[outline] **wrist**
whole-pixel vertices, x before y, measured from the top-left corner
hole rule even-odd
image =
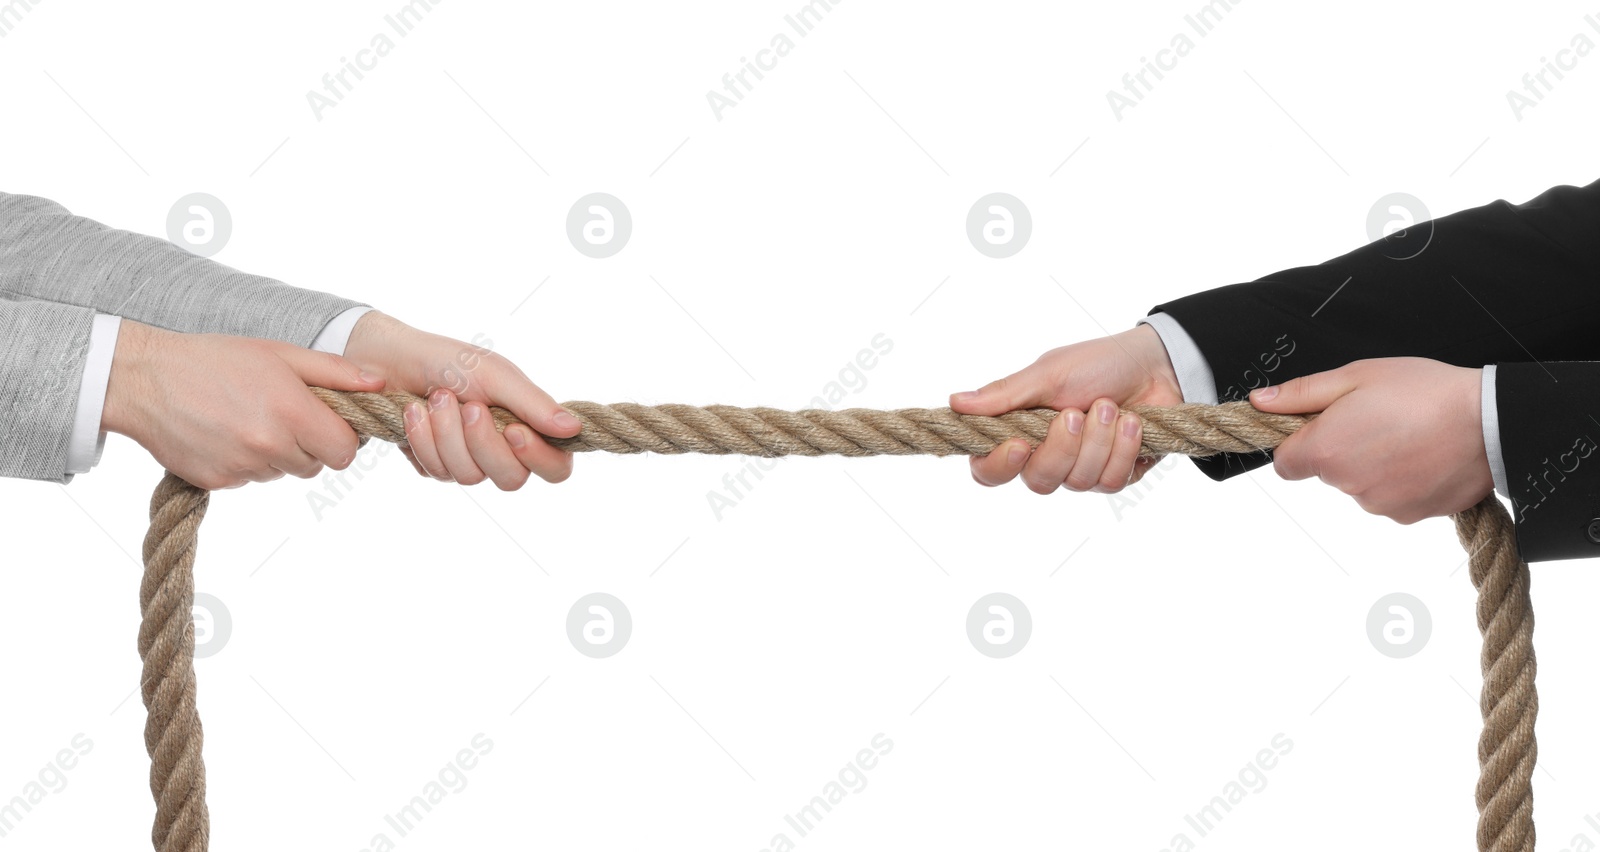
[[[1169,353],[1160,335],[1152,325],[1144,323],[1122,333],[1130,340],[1130,350],[1135,358],[1153,375],[1156,384],[1163,385],[1179,398],[1183,398],[1182,388]]]
[[[139,425],[143,418],[141,402],[148,397],[150,390],[151,363],[156,351],[162,344],[161,338],[173,333],[135,321],[124,319],[119,333],[107,386],[101,424],[104,431],[117,433],[138,439]]]
[[[377,310],[371,310],[360,316],[351,330],[343,353],[345,357],[363,367],[379,366],[387,343],[401,330],[408,327],[402,322]]]

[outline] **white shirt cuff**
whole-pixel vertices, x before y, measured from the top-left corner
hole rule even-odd
[[[1509,500],[1511,497],[1508,486],[1498,427],[1498,417],[1495,379],[1496,373],[1496,365],[1486,365],[1482,370],[1481,401],[1481,418],[1485,448],[1496,491]]]
[[[100,427],[113,358],[120,330],[121,317],[97,313],[93,318],[74,420],[68,446],[66,474],[86,473],[99,462],[103,452],[106,434]]]
[[[366,313],[374,309],[369,306],[358,306],[347,309],[328,322],[314,340],[309,348],[313,350],[342,356],[347,345],[349,337],[357,321]]]
[[[1166,349],[1175,371],[1185,403],[1217,404],[1217,396],[1213,373],[1198,346],[1177,320],[1162,312],[1157,312],[1140,320],[1138,324],[1149,324],[1157,333]]]

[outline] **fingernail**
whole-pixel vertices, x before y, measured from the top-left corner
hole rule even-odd
[[[517,426],[513,426],[506,429],[504,433],[509,444],[514,448],[522,448],[526,443],[526,437],[522,428]]]
[[[1099,420],[1103,425],[1111,423],[1117,414],[1116,406],[1107,403],[1097,407]]]
[[[430,397],[430,405],[437,410],[443,408],[448,400],[448,393],[442,389],[434,392]]]
[[[1270,401],[1278,394],[1279,386],[1269,386],[1258,389],[1252,392],[1256,400],[1262,402]]]
[[[364,383],[374,383],[380,381],[381,377],[367,371],[362,370],[359,375],[360,380]]]
[[[979,394],[977,391],[967,391],[965,392],[960,392],[953,395],[953,399],[959,401],[969,401],[977,398]]]
[[[1074,411],[1066,413],[1066,427],[1069,433],[1073,435],[1079,435],[1082,431],[1084,420],[1084,416],[1078,412]]]
[[[1131,415],[1124,417],[1121,426],[1121,433],[1125,436],[1130,438],[1134,437],[1138,434],[1140,426],[1140,421],[1138,417]]]
[[[474,403],[469,403],[463,407],[463,420],[466,425],[473,425],[479,419],[482,407]]]
[[[552,417],[552,424],[560,428],[566,429],[579,426],[580,422],[575,416],[564,410],[556,412]]]
[[[1009,466],[1016,466],[1022,464],[1028,453],[1028,448],[1025,446],[1012,446],[1007,453],[1007,462]]]
[[[422,416],[422,409],[420,404],[415,402],[407,405],[404,411],[404,418],[406,423],[410,426],[414,427],[419,424]]]

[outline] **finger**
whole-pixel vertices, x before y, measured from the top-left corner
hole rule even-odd
[[[1014,438],[1004,442],[985,456],[972,456],[969,462],[974,480],[983,485],[993,487],[1010,481],[1022,472],[1032,450],[1026,439]]]
[[[1250,402],[1259,410],[1277,413],[1311,413],[1323,411],[1335,401],[1355,388],[1357,375],[1354,363],[1332,370],[1296,377],[1280,385],[1258,388],[1250,393]]]
[[[1098,483],[1110,454],[1115,435],[1115,424],[1118,408],[1114,402],[1105,397],[1095,401],[1087,413],[1080,450],[1071,471],[1066,477],[1064,485],[1070,490],[1080,492],[1090,490]]]
[[[951,408],[959,413],[992,416],[1018,409],[1045,406],[1055,393],[1056,380],[1038,362],[1008,376],[989,383],[978,390],[952,394],[949,403]]]
[[[476,485],[487,477],[474,461],[466,443],[461,418],[460,405],[454,394],[444,389],[437,389],[429,397],[429,417],[432,425],[435,444],[440,457],[454,480],[462,485]]]
[[[1111,450],[1095,490],[1101,493],[1117,493],[1131,483],[1141,444],[1142,423],[1139,417],[1131,413],[1124,413],[1112,424],[1115,430]]]
[[[1052,493],[1060,488],[1068,473],[1072,470],[1081,450],[1082,434],[1085,420],[1084,414],[1076,409],[1069,408],[1061,412],[1050,424],[1044,442],[1036,449],[1022,473],[1023,480],[1029,489],[1041,494]]]
[[[406,407],[404,414],[408,443],[416,461],[426,475],[443,482],[453,481],[448,469],[440,457],[435,443],[429,410],[425,402],[410,402]]]
[[[274,461],[272,466],[279,471],[279,475],[288,474],[304,479],[308,479],[317,476],[323,469],[325,465],[304,448],[296,447],[293,451]]]
[[[1152,468],[1163,460],[1164,457],[1153,458],[1141,457],[1136,460],[1134,467],[1133,475],[1128,484],[1131,485],[1140,481],[1148,472]]]
[[[484,384],[488,398],[509,411],[521,421],[531,427],[532,431],[519,431],[505,439],[514,455],[524,467],[551,483],[561,482],[571,475],[573,464],[571,453],[549,445],[541,436],[572,437],[581,432],[581,422],[510,363],[494,361],[496,369],[489,372]]]
[[[1319,419],[1315,419],[1288,438],[1273,451],[1273,464],[1275,472],[1285,480],[1297,481],[1306,479],[1319,475],[1319,465],[1315,457],[1317,444],[1316,436]]]
[[[525,468],[532,471],[546,481],[552,483],[562,482],[570,476],[573,468],[573,458],[572,453],[551,446],[524,425],[517,424],[506,427],[504,436],[513,453]]]
[[[462,405],[461,412],[466,444],[474,463],[502,490],[511,491],[520,488],[528,479],[529,471],[513,453],[506,439],[495,429],[493,420],[484,404],[476,402],[469,402]]]
[[[343,391],[377,392],[384,387],[384,378],[364,372],[354,363],[342,357],[327,353],[285,344],[276,350],[279,357],[308,385]]]
[[[359,437],[347,422],[307,391],[300,407],[294,414],[292,421],[297,448],[316,462],[336,470],[343,470],[353,461],[360,444]],[[296,469],[306,469],[306,459],[300,458],[302,454],[291,450],[275,461],[280,469],[292,472]]]
[[[266,483],[280,479],[285,475],[283,470],[275,468],[263,468],[265,469],[244,471],[239,474],[241,481],[236,485],[225,486],[230,488],[242,485],[246,482]]]

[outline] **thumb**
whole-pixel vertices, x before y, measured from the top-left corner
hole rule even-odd
[[[1267,412],[1289,414],[1322,412],[1335,401],[1356,388],[1358,382],[1352,364],[1337,369],[1296,377],[1280,385],[1259,388],[1251,392],[1250,401],[1256,409]]]
[[[376,392],[382,390],[386,381],[381,377],[365,372],[353,362],[337,355],[286,345],[276,353],[307,385],[342,391]]]
[[[486,381],[489,394],[494,400],[536,431],[550,437],[572,437],[581,431],[580,421],[519,371],[507,381]]]
[[[1044,406],[1055,396],[1057,384],[1044,368],[1036,363],[1013,374],[989,383],[978,390],[951,394],[950,407],[958,413],[988,416],[999,415],[1013,410]]]

